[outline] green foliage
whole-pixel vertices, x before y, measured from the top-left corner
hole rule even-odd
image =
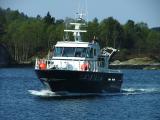
[[[75,21],[71,18],[67,18],[64,20],[61,19],[57,20],[48,13],[44,18],[39,15],[35,18],[28,17],[22,13],[19,13],[19,11],[13,11],[9,9],[5,10],[0,8],[0,43],[3,43],[7,45],[10,52],[12,56],[16,61],[20,62],[24,61],[28,61],[29,59],[38,55],[45,55],[51,47],[54,44],[58,41],[62,41],[64,36],[63,30],[67,28],[68,29],[74,29],[68,23]],[[121,51],[118,57],[120,60],[127,59],[127,56],[133,55],[149,54],[153,54],[160,57],[159,50],[160,52],[160,31],[153,29],[149,29],[146,23],[140,22],[142,23],[135,23],[134,21],[130,20],[127,21],[126,24],[122,25],[115,19],[113,17],[109,17],[99,22],[97,18],[95,18],[87,23],[87,27],[85,28],[88,32],[83,35],[82,37],[84,41],[91,41],[94,37],[94,36],[98,38],[98,41],[102,47],[110,46],[119,49]],[[68,35],[72,41],[73,36],[69,33]]]
[[[91,22],[88,22],[87,33],[86,38],[84,39],[88,39],[90,42],[92,40],[94,36],[99,37],[99,30],[98,32],[99,26],[98,19],[97,18],[93,18],[95,19]]]
[[[151,31],[148,36],[147,41],[147,47],[146,45],[147,49],[148,49],[152,51],[154,53],[160,54],[160,32],[152,31]]]
[[[48,11],[47,16],[44,17],[44,22],[48,24],[48,25],[53,24],[55,24],[55,18],[53,16],[52,18],[49,12]]]
[[[111,17],[108,18],[103,20],[100,24],[99,28],[100,38],[103,44],[103,45],[108,46],[110,46],[116,48],[121,48],[121,42],[122,42],[124,38],[123,37],[124,32],[122,27],[119,22]]]

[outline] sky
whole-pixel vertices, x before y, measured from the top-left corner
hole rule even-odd
[[[135,21],[136,23],[143,22],[147,23],[150,28],[160,26],[160,0],[0,0],[0,7],[6,9],[6,8],[10,8],[13,10],[18,10],[29,16],[35,17],[39,14],[42,17],[46,15],[48,11],[49,11],[51,15],[57,19],[65,19],[66,17],[70,17],[74,18],[75,14],[78,10],[80,8],[88,9],[87,10],[87,17],[89,21],[93,20],[96,17],[100,21],[111,16],[116,19],[122,24],[125,24],[129,19]]]

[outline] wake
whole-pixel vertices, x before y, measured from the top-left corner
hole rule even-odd
[[[122,93],[126,95],[135,94],[151,94],[160,93],[160,89],[158,88],[124,88],[123,90],[122,88]]]
[[[50,97],[60,98],[65,97],[81,97],[92,96],[96,96],[100,94],[98,93],[76,93],[62,92],[53,92],[49,90],[39,90],[41,91],[33,90],[28,90],[28,92],[32,95],[36,96],[49,98]]]
[[[122,92],[114,93],[105,92],[101,93],[76,93],[60,92],[53,92],[49,90],[38,90],[40,91],[36,90],[28,90],[29,93],[34,96],[37,96],[45,98],[50,98],[54,97],[56,98],[69,97],[67,98],[72,97],[82,97],[97,96],[116,96],[131,95],[149,94],[160,94],[160,89],[156,88],[124,88],[120,91]]]

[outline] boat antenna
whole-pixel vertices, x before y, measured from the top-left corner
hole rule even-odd
[[[87,0],[85,0],[85,9],[86,17],[86,21],[88,21],[88,9]]]

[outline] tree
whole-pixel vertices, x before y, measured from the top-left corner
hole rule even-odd
[[[62,19],[56,20],[56,24],[55,22],[56,25],[63,24],[64,22],[64,20]]]
[[[0,8],[0,41],[7,46],[12,56],[16,61],[20,62],[27,61],[34,56],[43,56],[47,54],[49,47],[49,43],[55,44],[58,41],[62,41],[64,34],[64,29],[75,29],[68,23],[75,22],[73,18],[66,18],[65,21],[61,19],[55,21],[55,18],[51,16],[49,12],[47,14],[43,19],[38,14],[36,18],[32,17],[28,17],[22,13],[15,11],[9,10],[11,9],[4,10]],[[126,24],[122,25],[115,19],[112,17],[104,19],[100,22],[95,18],[87,23],[86,22],[87,33],[82,34],[82,39],[86,41],[91,41],[95,35],[97,37],[102,48],[103,47],[110,46],[116,48],[121,49],[121,58],[123,58],[131,53],[135,55],[139,54],[143,54],[147,55],[148,53],[155,54],[159,57],[160,45],[160,32],[153,29],[149,29],[146,23],[140,22],[142,23],[135,23],[134,21],[130,20],[127,21]],[[73,40],[73,35],[70,33],[66,34]],[[137,52],[131,52],[133,51],[139,51]],[[80,28],[83,29],[84,27]]]
[[[108,18],[103,20],[100,24],[100,29],[99,27],[100,33],[100,35],[101,41],[102,39],[105,46],[110,46],[116,48],[120,48],[121,46],[121,42],[123,38],[123,29],[119,22],[111,17]]]
[[[39,20],[41,20],[42,19],[40,15],[37,15],[36,19]]]
[[[134,21],[130,20],[128,20],[126,24],[124,26],[125,38],[123,42],[123,48],[125,48],[129,50],[130,50],[134,49],[135,45],[135,38],[136,40],[135,31],[135,25]]]
[[[6,22],[5,14],[4,9],[3,11],[0,7],[0,42],[2,40],[2,36],[5,34],[5,30]]]
[[[88,22],[87,32],[86,37],[85,36],[86,41],[91,41],[94,37],[94,36],[99,38],[99,32],[98,28],[99,30],[99,25],[98,20],[99,19],[95,18],[92,20],[94,21]]]
[[[48,12],[46,16],[44,18],[44,22],[48,24],[48,25],[51,24],[55,24],[55,18],[53,16],[52,18],[49,12]]]
[[[160,49],[159,45],[160,47],[160,32],[151,31],[148,36],[147,39],[147,48],[150,52],[151,50],[151,53],[155,54],[155,53],[159,54]]]
[[[147,44],[146,43],[147,37],[149,33],[149,31],[148,27],[146,23],[139,23],[135,24],[135,35],[136,35],[135,39],[136,37],[135,42],[135,49],[139,50],[138,51],[139,56],[140,54],[146,52],[146,48]]]

